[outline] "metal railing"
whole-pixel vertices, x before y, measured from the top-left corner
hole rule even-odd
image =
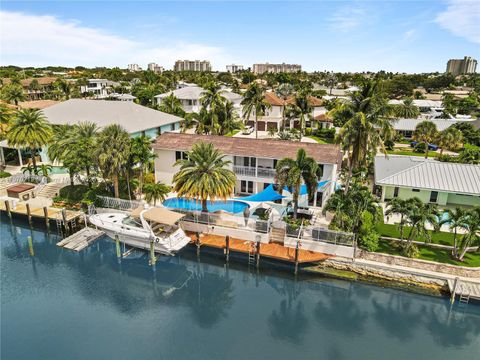
[[[233,171],[234,171],[236,175],[253,177],[270,178],[274,178],[275,176],[275,169],[258,167],[249,167],[234,165],[233,167]]]
[[[39,175],[19,174],[15,174],[17,175],[8,176],[10,177],[0,179],[0,183],[4,184],[13,183],[33,182],[34,183],[45,183],[47,182],[47,178],[43,176]]]
[[[114,198],[103,196],[99,196],[97,195],[96,199],[96,203],[97,207],[110,208],[119,210],[123,210],[127,211],[136,209],[144,203],[138,200],[127,200]]]
[[[353,246],[355,237],[353,233],[349,233],[331,230],[325,228],[315,227],[308,227],[304,229],[302,235],[302,239],[306,240],[322,242],[337,245],[349,246]]]

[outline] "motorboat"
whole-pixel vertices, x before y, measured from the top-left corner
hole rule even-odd
[[[154,207],[147,209],[141,207],[129,213],[125,212],[109,212],[93,214],[88,217],[88,221],[97,228],[105,232],[107,236],[115,240],[118,235],[119,240],[130,246],[141,249],[150,250],[152,242],[156,252],[168,255],[173,255],[187,245],[191,240],[179,226],[180,219],[185,215],[165,208]]]

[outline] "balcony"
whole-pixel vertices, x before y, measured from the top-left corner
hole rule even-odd
[[[234,171],[236,175],[243,176],[259,178],[273,179],[275,176],[275,169],[269,168],[255,167],[251,167],[239,166],[235,165],[234,167],[233,165],[233,171]]]

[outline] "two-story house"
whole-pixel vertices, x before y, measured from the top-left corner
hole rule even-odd
[[[224,154],[231,163],[230,167],[236,175],[237,179],[235,190],[236,196],[255,194],[263,190],[269,185],[274,183],[276,162],[287,157],[295,159],[299,148],[304,148],[308,156],[312,157],[318,163],[322,170],[322,176],[319,182],[318,190],[313,199],[309,202],[305,195],[300,205],[321,207],[334,190],[335,183],[341,162],[342,154],[338,145],[294,142],[270,139],[258,139],[176,133],[165,133],[158,137],[153,147],[157,156],[155,160],[155,180],[171,185],[174,174],[180,169],[174,165],[176,161],[185,157],[187,152],[191,149],[193,144],[200,142],[206,142],[211,143]]]

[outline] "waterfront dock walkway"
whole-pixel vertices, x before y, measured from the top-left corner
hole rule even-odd
[[[457,280],[457,284],[455,284],[455,280],[450,279],[446,282],[448,282],[449,289],[452,294],[455,293],[455,296],[459,296],[460,300],[465,299],[468,301],[469,299],[480,300],[480,282],[467,281],[460,279]]]
[[[89,245],[101,236],[104,235],[104,232],[97,229],[86,227],[79,231],[69,236],[56,244],[57,246],[76,251],[78,252],[89,246]]]
[[[16,214],[28,216],[28,212],[26,204],[22,203],[18,203],[14,208],[10,208],[11,214]],[[62,216],[61,215],[62,209],[59,208],[47,207],[47,211],[49,220],[55,220]],[[45,218],[44,208],[36,208],[30,207],[30,216],[38,218]],[[79,211],[66,210],[66,221],[68,222],[81,216],[83,216],[83,212]],[[7,211],[6,207],[4,202],[0,202],[0,210]]]
[[[291,262],[295,262],[295,248],[284,247],[283,245],[272,243],[267,243],[269,244],[262,243],[260,247],[260,256],[280,260]],[[211,234],[202,234],[200,237],[201,246],[211,247],[221,249],[225,249],[226,247],[225,237]],[[299,249],[298,263],[304,263],[322,261],[332,257],[330,255],[307,250]],[[230,251],[234,251],[247,254],[251,253],[251,242],[234,238],[230,238],[230,246],[229,244]],[[197,237],[194,233],[188,233],[187,235],[194,239]]]

